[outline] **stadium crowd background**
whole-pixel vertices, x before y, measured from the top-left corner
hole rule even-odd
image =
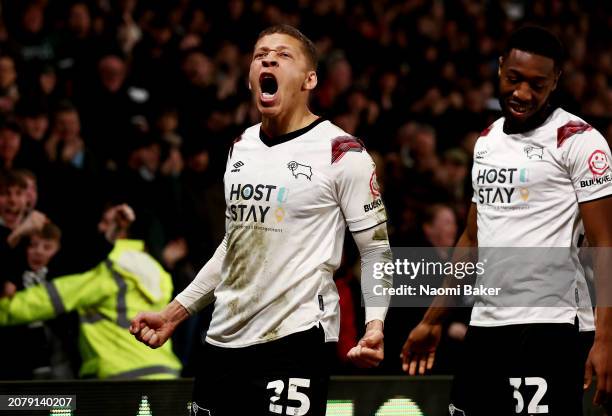
[[[377,174],[389,215],[390,242],[394,246],[453,246],[471,200],[469,177],[473,145],[480,132],[500,115],[496,94],[498,58],[509,32],[528,21],[553,29],[569,50],[556,100],[600,130],[608,140],[612,137],[612,3],[604,1],[523,1],[329,0],[208,2],[191,0],[4,1],[0,2],[0,167],[5,171],[33,172],[38,186],[31,189],[30,207],[41,211],[62,230],[62,253],[49,266],[49,276],[57,276],[85,261],[96,241],[96,225],[105,206],[124,201],[136,210],[135,234],[144,238],[150,251],[173,275],[176,293],[184,288],[216,248],[224,233],[224,203],[222,181],[228,147],[244,128],[259,121],[246,82],[252,46],[260,29],[285,22],[297,27],[314,40],[320,53],[319,84],[312,97],[312,109],[364,141],[377,164]],[[354,372],[343,359],[362,331],[356,250],[348,237],[345,259],[336,279],[341,296],[342,334],[338,349],[337,372]],[[399,349],[422,310],[391,310],[386,327],[387,359],[380,372],[399,373]],[[206,314],[185,326],[175,339],[177,352],[186,364],[185,375],[189,375],[191,359]],[[461,339],[467,314],[462,310],[449,330],[447,356],[439,365],[439,372],[452,372],[454,344]],[[7,211],[0,205],[0,218]]]

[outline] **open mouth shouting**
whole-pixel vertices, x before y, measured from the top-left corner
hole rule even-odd
[[[6,206],[4,210],[2,210],[2,217],[5,223],[8,224],[12,224],[18,222],[22,214],[22,210],[21,210],[17,208],[10,207]]]
[[[272,73],[266,72],[261,74],[259,78],[260,88],[260,102],[265,106],[271,106],[275,104],[277,100],[278,84],[276,77]]]

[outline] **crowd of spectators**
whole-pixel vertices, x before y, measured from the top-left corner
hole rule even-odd
[[[377,164],[377,175],[389,215],[389,235],[392,246],[452,246],[462,227],[472,193],[469,181],[473,144],[481,131],[500,115],[496,96],[498,58],[510,31],[529,21],[550,28],[565,43],[568,53],[556,101],[588,121],[610,139],[612,131],[612,3],[604,1],[552,0],[447,0],[268,0],[213,2],[190,0],[58,0],[0,1],[0,166],[5,177],[22,176],[28,200],[16,209],[10,186],[0,185],[0,222],[9,229],[3,239],[34,211],[42,213],[62,230],[61,257],[51,274],[58,275],[85,263],[97,240],[96,225],[105,206],[127,202],[137,213],[136,227],[150,251],[173,275],[176,292],[183,289],[216,248],[224,233],[223,173],[228,147],[244,128],[259,121],[246,82],[252,46],[261,28],[285,22],[297,27],[314,40],[320,55],[318,85],[312,97],[312,109],[364,141]],[[344,298],[345,320],[348,345],[360,332],[358,285],[352,265],[355,249],[348,243],[346,261],[337,276]],[[177,335],[179,354],[186,363],[199,323],[194,323]],[[409,326],[394,325],[399,333],[388,338],[398,340],[408,334]]]

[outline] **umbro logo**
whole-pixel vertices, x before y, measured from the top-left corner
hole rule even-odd
[[[231,165],[235,168],[231,170],[232,173],[237,172],[239,172],[241,167],[243,167],[245,164],[241,161],[239,161]]]

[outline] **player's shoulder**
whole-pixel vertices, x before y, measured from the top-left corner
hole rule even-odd
[[[500,117],[480,132],[477,140],[486,139],[492,137],[496,135],[503,134],[503,128],[504,118]]]
[[[495,140],[494,136],[503,135],[503,126],[504,118],[502,117],[492,123],[480,132],[475,142],[474,149],[474,154],[477,160],[482,157],[489,151],[492,144],[499,144],[502,142],[499,140]]]
[[[557,148],[579,144],[578,141],[593,140],[605,140],[599,132],[587,122],[578,116],[567,111],[559,107],[554,114],[555,117],[550,124],[551,133],[555,136]]]
[[[346,154],[354,154],[355,157],[357,154],[368,155],[363,141],[359,138],[348,133],[334,124],[328,121],[324,127],[325,129],[325,145],[330,153],[330,163],[335,166],[345,159],[361,159],[353,157],[346,158]]]

